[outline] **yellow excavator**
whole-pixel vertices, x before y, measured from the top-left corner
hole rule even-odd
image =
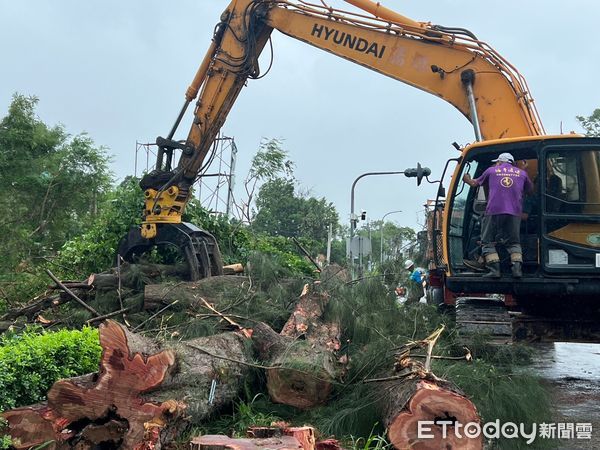
[[[571,135],[546,136],[525,80],[513,66],[487,44],[465,29],[415,21],[369,0],[343,0],[362,11],[354,13],[333,8],[323,1],[312,3],[301,0],[232,0],[216,25],[212,42],[185,96],[185,102],[166,138],[157,138],[158,153],[155,169],[143,177],[140,184],[146,193],[142,227],[133,227],[118,249],[121,257],[131,260],[155,245],[167,244],[179,246],[189,263],[192,280],[222,273],[222,264],[217,242],[209,233],[181,220],[191,187],[207,166],[214,141],[238,95],[249,79],[261,78],[258,57],[269,43],[274,30],[437,96],[455,106],[472,124],[476,142],[463,148],[456,146],[460,155],[448,161],[440,182],[431,227],[432,254],[430,283],[435,298],[451,303],[457,295],[497,293],[532,307],[551,298],[559,300],[563,308],[597,312],[600,293],[600,139]],[[526,163],[529,179],[536,180],[535,207],[523,221],[522,238],[524,250],[523,277],[517,281],[506,275],[491,282],[464,264],[477,252],[481,219],[485,206],[485,191],[464,184],[463,175],[479,176],[499,154],[506,152]],[[192,101],[194,105],[193,123],[185,140],[175,139],[175,133]],[[175,167],[176,151],[181,154]],[[442,181],[449,174],[449,183]]]

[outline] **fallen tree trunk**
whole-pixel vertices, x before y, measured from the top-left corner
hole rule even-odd
[[[168,265],[143,263],[144,264],[126,264],[120,265],[120,273],[118,268],[114,267],[104,272],[91,274],[85,283],[91,288],[100,289],[117,289],[119,285],[119,277],[121,280],[121,286],[136,289],[140,287],[138,284],[140,279],[151,280],[157,280],[170,277],[185,279],[189,278],[189,270],[187,264]]]
[[[26,316],[29,321],[32,321],[38,314],[44,310],[58,305],[68,300],[63,299],[60,294],[54,294],[52,295],[47,295],[39,296],[27,305],[21,307],[9,309],[4,315],[0,317],[0,320],[5,321],[10,321],[22,316]]]
[[[253,329],[253,341],[262,359],[271,367],[266,370],[267,386],[270,397],[273,401],[305,409],[326,403],[334,384],[340,380],[345,371],[345,367],[337,353],[340,347],[339,340],[339,325],[335,323],[327,323],[322,320],[329,295],[318,291],[306,284],[292,314],[279,335],[265,324],[257,324]]]
[[[157,310],[171,303],[176,300],[185,305],[195,309],[200,309],[204,307],[200,299],[201,297],[218,307],[220,298],[227,298],[230,303],[230,296],[224,296],[223,294],[229,291],[240,291],[245,285],[249,285],[249,278],[243,276],[231,275],[223,275],[206,278],[195,282],[184,282],[173,284],[149,284],[144,287],[144,310]]]
[[[49,391],[47,403],[7,411],[3,415],[8,422],[10,435],[17,441],[16,448],[27,448],[54,440],[53,449],[92,448],[103,443],[111,443],[125,449],[160,448],[162,444],[171,440],[192,422],[198,422],[237,397],[247,372],[251,355],[244,343],[246,338],[237,333],[226,333],[173,344],[162,350],[154,341],[129,332],[116,322],[108,321],[100,326],[100,339],[103,350],[99,374],[57,381]]]
[[[430,370],[433,349],[437,340],[444,329],[443,326],[422,341],[410,342],[400,349],[396,355],[393,374],[389,377],[367,380],[376,383],[379,400],[380,417],[387,430],[389,441],[398,449],[413,449],[424,450],[446,448],[472,450],[481,450],[483,446],[482,435],[471,434],[473,430],[468,427],[480,426],[480,419],[475,406],[457,387],[448,381],[436,377]],[[411,355],[412,350],[426,348],[427,355]],[[424,363],[415,359],[416,356],[426,358]],[[464,358],[468,362],[471,356],[468,351]],[[470,432],[465,434],[465,428],[470,423],[466,430]]]

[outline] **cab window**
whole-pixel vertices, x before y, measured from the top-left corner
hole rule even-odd
[[[546,157],[545,176],[544,207],[546,213],[555,214],[597,214],[600,210],[600,150],[591,150],[585,149],[579,150],[566,149],[547,153]]]

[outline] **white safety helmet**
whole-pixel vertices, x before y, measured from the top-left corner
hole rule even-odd
[[[409,259],[405,261],[404,266],[406,270],[408,270],[412,267],[414,266],[414,262],[410,259]]]

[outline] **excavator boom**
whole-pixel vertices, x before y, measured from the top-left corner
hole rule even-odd
[[[543,128],[524,80],[514,68],[487,45],[465,31],[454,33],[443,30],[457,30],[416,22],[368,0],[349,0],[353,5],[365,9],[370,15],[354,14],[300,1],[295,3],[277,0],[233,0],[223,14],[213,41],[192,84],[186,94],[186,102],[192,101],[196,93],[201,92],[195,111],[195,119],[187,139],[188,146],[194,149],[180,159],[179,168],[185,178],[194,179],[212,143],[240,91],[248,79],[257,77],[257,59],[274,29],[289,36],[440,97],[454,106],[473,123],[479,134],[479,140],[543,134]],[[469,88],[474,95],[469,98]]]
[[[232,0],[216,25],[212,42],[185,96],[185,102],[167,138],[157,137],[158,153],[156,169],[144,177],[140,183],[146,194],[143,224],[137,238],[132,241],[133,229],[120,251],[127,257],[161,240],[160,230],[171,225],[178,227],[183,234],[193,234],[180,221],[190,196],[191,186],[204,170],[207,157],[218,133],[241,90],[249,80],[261,77],[257,59],[269,41],[274,30],[437,96],[453,105],[473,124],[476,140],[483,140],[540,135],[544,132],[526,83],[517,70],[489,46],[463,28],[449,28],[412,20],[369,0],[345,0],[360,9],[362,13],[353,13],[301,0]],[[185,141],[174,140],[174,135],[188,107],[194,100],[194,119]],[[213,237],[199,237],[208,241],[203,261],[210,261],[218,248]],[[198,244],[187,243],[191,253],[198,254]],[[174,154],[181,151],[178,163],[174,168]],[[211,274],[211,270],[198,268],[198,273]]]

